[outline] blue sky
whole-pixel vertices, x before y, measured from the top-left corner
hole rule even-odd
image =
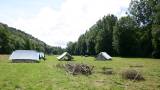
[[[60,7],[63,1],[64,0],[1,0],[0,3],[0,20],[7,20],[9,19],[14,20],[20,17],[24,18],[31,17],[37,14],[41,8],[45,7],[46,6],[50,7],[55,10],[58,10]]]
[[[124,16],[127,9],[129,5],[130,0],[0,0],[0,22],[7,24],[12,27],[19,29],[28,33],[52,46],[57,46],[66,47],[67,42],[72,41],[77,41],[78,37],[82,34],[86,32],[91,26],[95,24],[97,20],[101,19],[104,15],[113,14],[114,14],[119,17]]]

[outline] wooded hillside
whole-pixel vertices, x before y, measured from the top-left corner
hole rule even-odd
[[[18,30],[15,28],[9,27],[8,25],[1,23],[0,24],[0,54],[10,54],[12,51],[17,50],[25,49],[26,50],[35,50],[47,53],[48,54],[59,54],[63,52],[63,49],[59,47],[52,47],[48,45],[42,41],[24,32],[20,30]]]

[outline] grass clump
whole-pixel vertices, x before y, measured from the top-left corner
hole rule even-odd
[[[55,65],[57,66],[55,67],[60,68],[64,68],[65,67],[63,63],[59,63]]]
[[[137,81],[141,80],[144,80],[144,78],[140,72],[136,70],[132,69],[129,69],[122,72],[122,78],[126,79],[135,80],[139,80]]]
[[[113,73],[113,69],[111,68],[103,67],[102,69],[102,73],[108,75],[112,75]]]
[[[141,68],[144,66],[142,65],[130,65],[130,67],[134,67]]]

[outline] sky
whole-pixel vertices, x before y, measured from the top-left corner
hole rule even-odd
[[[64,48],[65,48],[68,42],[70,41],[74,42],[77,41],[78,37],[83,34],[93,25],[100,19],[104,16],[109,14],[113,14],[119,17],[126,16],[125,12],[126,12],[129,5],[130,0],[0,0],[0,22],[7,24],[8,24],[8,26],[14,27],[32,35],[33,36],[43,41],[49,45],[54,46],[60,46]]]

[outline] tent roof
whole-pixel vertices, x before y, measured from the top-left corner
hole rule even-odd
[[[13,52],[12,53],[10,56],[10,60],[15,59],[20,59],[33,60],[39,60],[39,53],[37,51],[31,50],[17,50]]]
[[[67,55],[71,56],[68,52],[64,52],[63,54],[57,57],[57,59],[61,59],[65,56]]]
[[[102,52],[98,54],[98,56],[102,56],[106,59],[111,59],[112,57],[105,52]]]

